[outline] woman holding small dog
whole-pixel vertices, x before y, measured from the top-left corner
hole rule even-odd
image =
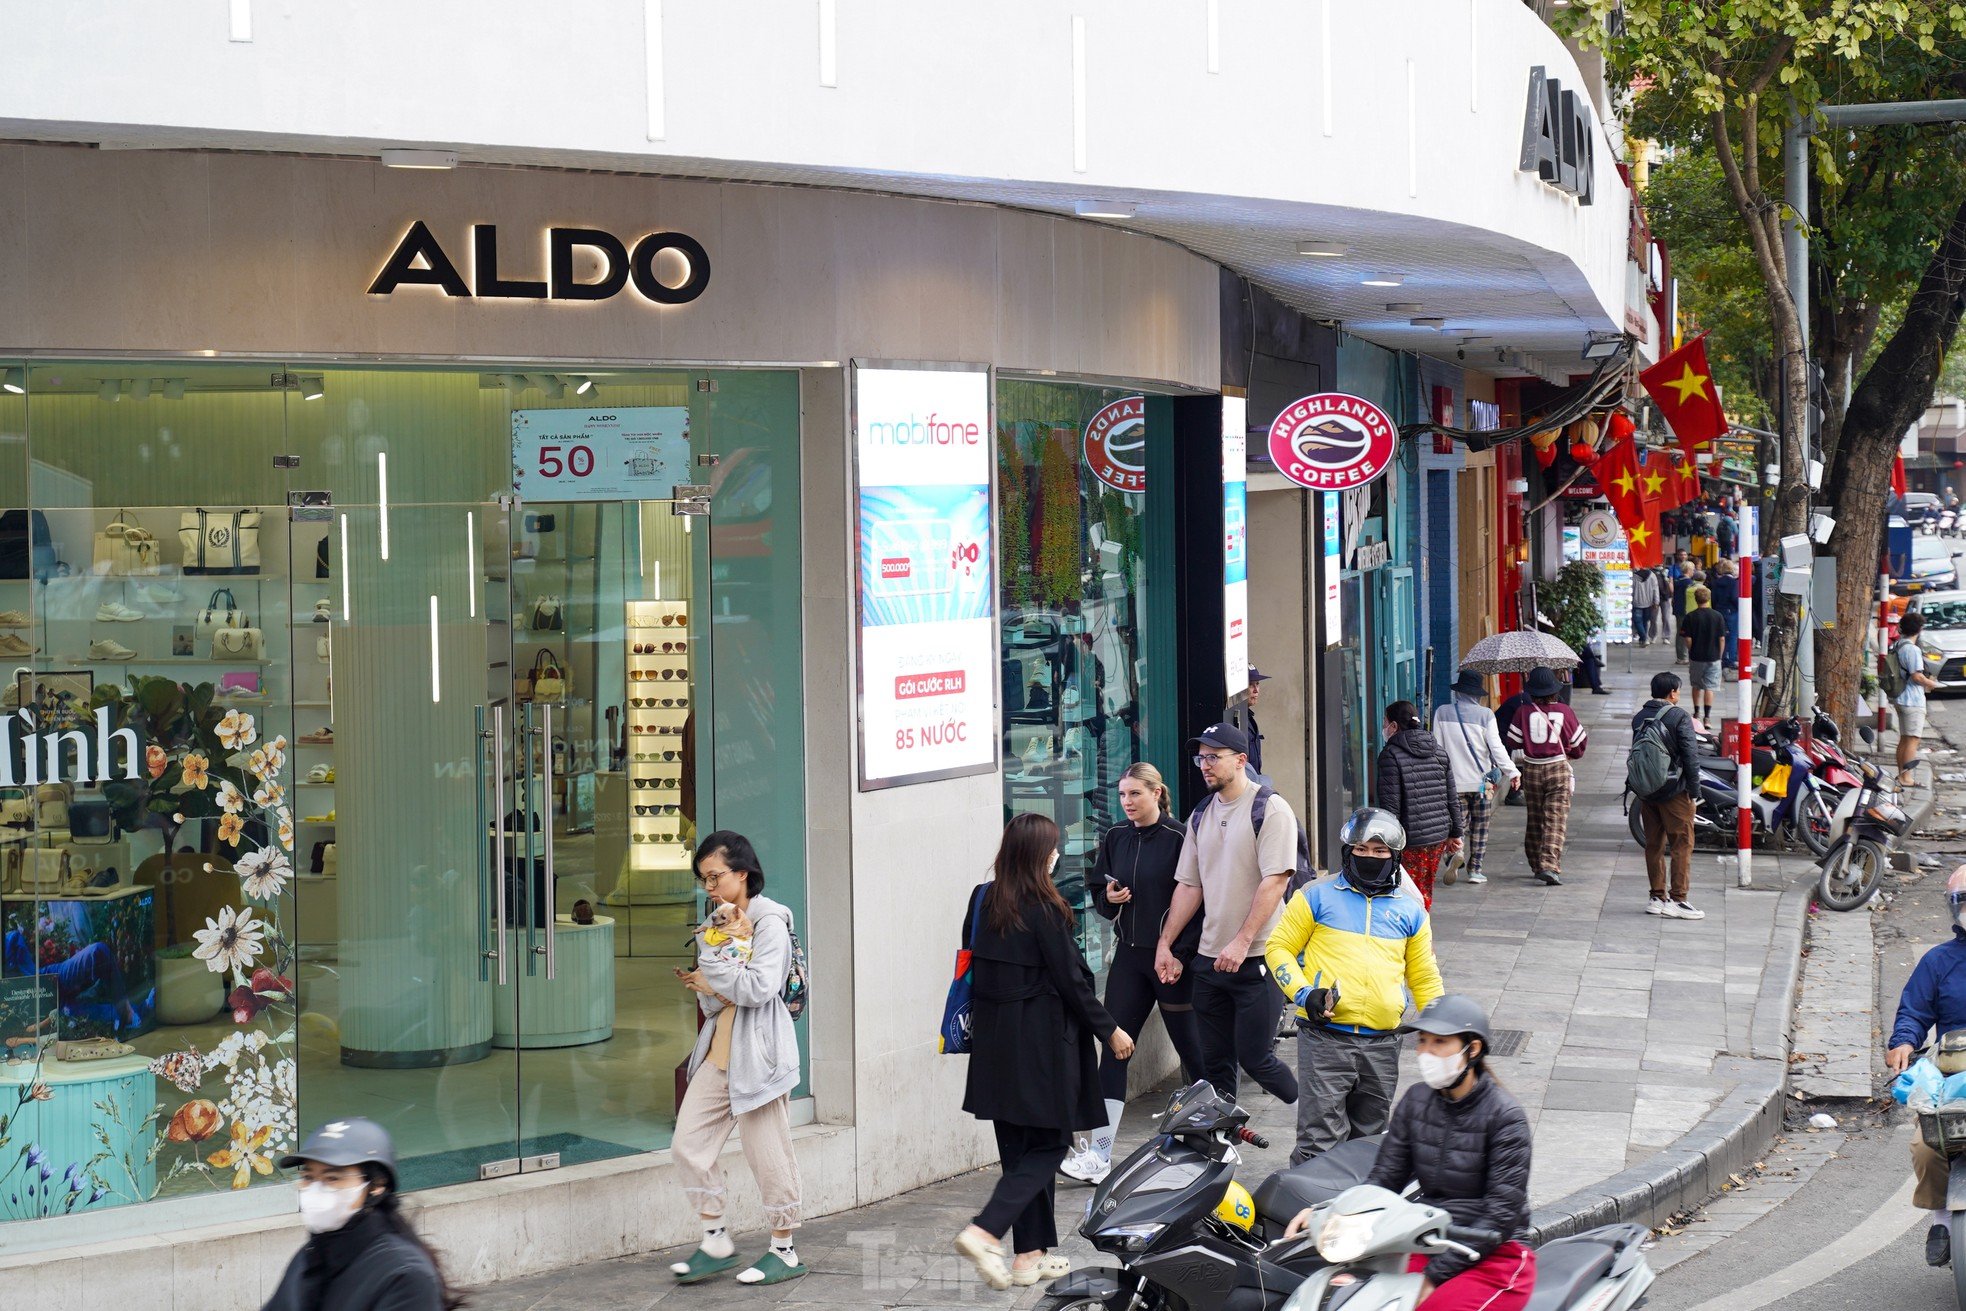
[[[743,1150],[759,1189],[772,1233],[769,1251],[735,1277],[745,1285],[774,1284],[804,1276],[791,1236],[800,1221],[801,1181],[791,1141],[788,1096],[802,1077],[793,1020],[782,998],[792,962],[791,914],[786,907],[761,895],[766,881],[752,844],[737,832],[716,831],[701,840],[693,864],[710,902],[710,912],[700,929],[696,969],[675,971],[683,984],[698,995],[700,1011],[711,1022],[701,1026],[688,1068],[689,1086],[678,1111],[671,1152],[686,1193],[702,1219],[704,1239],[688,1260],[670,1266],[679,1284],[701,1282],[740,1263],[724,1223],[725,1185],[718,1159],[734,1128],[741,1128]]]
[[[1066,1157],[1074,1131],[1102,1128],[1107,1121],[1100,1097],[1094,1036],[1122,1060],[1131,1056],[1134,1043],[1099,1001],[1091,972],[1075,944],[1073,914],[1052,879],[1061,839],[1056,823],[1040,814],[1013,817],[1004,832],[994,864],[995,879],[974,891],[962,930],[973,970],[972,1039],[964,1111],[993,1123],[1003,1170],[987,1205],[955,1239],[955,1249],[973,1263],[989,1287],[1027,1286],[1069,1274],[1070,1262],[1049,1252],[1058,1242],[1055,1220],[1055,1173]],[[1006,1262],[1004,1237],[1014,1239],[1015,1262]]]

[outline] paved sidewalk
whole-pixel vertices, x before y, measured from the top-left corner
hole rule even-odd
[[[1579,695],[1573,703],[1592,735],[1578,774],[1562,888],[1545,888],[1524,872],[1521,808],[1499,807],[1487,854],[1489,884],[1439,889],[1434,912],[1437,953],[1448,989],[1471,994],[1491,1009],[1497,1026],[1526,1035],[1518,1053],[1497,1061],[1498,1074],[1526,1107],[1535,1129],[1532,1205],[1583,1213],[1603,1196],[1577,1193],[1605,1182],[1679,1142],[1711,1114],[1717,1123],[1770,1096],[1787,1058],[1781,1038],[1797,958],[1797,924],[1783,932],[1777,908],[1799,908],[1781,889],[1813,872],[1807,858],[1756,856],[1754,889],[1736,889],[1732,860],[1698,852],[1693,867],[1693,902],[1709,914],[1702,922],[1648,917],[1643,852],[1632,843],[1620,803],[1631,716],[1646,698],[1654,651],[1633,651],[1634,674],[1606,671],[1607,696]],[[949,1249],[949,1241],[986,1198],[995,1171],[964,1175],[851,1213],[814,1220],[801,1231],[800,1252],[815,1272],[804,1280],[760,1291],[728,1282],[679,1290],[664,1272],[683,1252],[652,1254],[508,1283],[473,1294],[480,1311],[568,1307],[798,1305],[1034,1307],[1042,1289],[990,1292]],[[1287,1162],[1295,1111],[1255,1091],[1246,1102],[1273,1148],[1246,1152],[1240,1178],[1249,1186]],[[1075,1232],[1088,1190],[1060,1186],[1061,1251],[1081,1261],[1094,1256]],[[1121,1131],[1122,1153],[1145,1139],[1160,1098],[1136,1098]],[[1706,1150],[1693,1187],[1702,1197],[1707,1157],[1725,1177],[1718,1152]],[[1402,1061],[1402,1089],[1416,1079],[1410,1054]],[[762,1247],[758,1235],[744,1235],[744,1251]],[[1624,654],[1616,648],[1610,663],[1622,671]]]

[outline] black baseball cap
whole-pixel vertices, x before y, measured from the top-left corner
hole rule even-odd
[[[1203,745],[1219,747],[1241,754],[1247,754],[1249,750],[1249,739],[1243,731],[1228,723],[1217,723],[1206,728],[1187,742],[1187,749],[1191,752]]]

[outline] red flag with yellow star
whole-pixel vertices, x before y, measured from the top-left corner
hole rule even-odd
[[[1634,568],[1658,568],[1664,564],[1663,541],[1660,526],[1660,505],[1655,499],[1640,492],[1640,521],[1625,526],[1630,557]]]
[[[1641,481],[1641,494],[1653,501],[1658,512],[1662,513],[1676,509],[1684,503],[1681,493],[1681,480],[1670,456],[1663,449],[1653,448],[1647,450],[1643,462]]]
[[[1699,447],[1725,434],[1730,429],[1707,360],[1703,333],[1641,373],[1639,378],[1691,460]]]
[[[1631,421],[1621,414],[1614,414],[1608,424],[1609,439],[1592,465],[1592,472],[1610,503],[1618,520],[1627,530],[1642,518],[1642,508],[1639,501],[1642,471],[1638,462]]]

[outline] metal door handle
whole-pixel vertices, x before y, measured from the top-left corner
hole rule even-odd
[[[538,945],[533,903],[535,864],[538,859],[538,817],[533,808],[535,774],[534,745],[539,731],[534,723],[535,704],[529,702],[526,706],[518,741],[522,765],[518,784],[520,791],[517,807],[525,840],[523,872],[520,882],[520,916],[524,922],[526,949],[526,972],[529,978],[537,974],[536,956],[542,951]]]
[[[507,859],[505,765],[507,758],[505,746],[504,706],[500,704],[492,707],[492,741],[491,764],[494,794],[494,917],[493,934],[495,945],[489,953],[497,962],[497,984],[502,987],[507,984],[507,962],[504,950],[509,919],[507,893]]]
[[[478,893],[477,918],[478,922],[480,983],[489,981],[489,967],[487,962],[492,956],[485,891],[487,874],[491,864],[488,854],[488,817],[486,813],[484,763],[490,734],[486,723],[486,707],[480,705],[475,707],[474,808],[474,845],[477,853]]]
[[[553,778],[551,754],[553,740],[551,705],[541,705],[542,726],[541,753],[543,808],[545,812],[543,840],[544,850],[545,946],[546,976],[549,981],[555,979],[556,963],[555,953],[557,894],[555,875],[554,836],[552,830]]]

